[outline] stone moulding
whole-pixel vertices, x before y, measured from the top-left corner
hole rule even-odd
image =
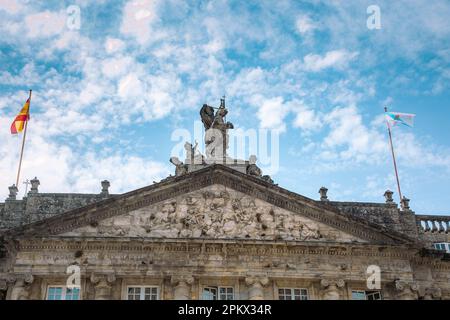
[[[22,252],[47,250],[52,251],[59,250],[63,251],[70,250],[104,251],[161,252],[192,252],[213,254],[215,253],[231,255],[235,254],[268,255],[280,256],[299,255],[357,256],[376,257],[387,257],[409,259],[416,257],[416,250],[407,247],[395,246],[389,247],[364,244],[343,244],[339,247],[335,244],[320,242],[309,243],[305,242],[270,241],[211,239],[189,239],[189,244],[183,239],[135,239],[131,238],[101,239],[85,239],[78,241],[70,237],[56,237],[39,240],[20,240],[17,249]],[[125,239],[128,243],[124,244]]]

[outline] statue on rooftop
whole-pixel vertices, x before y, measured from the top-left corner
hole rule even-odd
[[[188,168],[186,164],[185,164],[176,157],[171,157],[169,161],[176,167],[176,171],[175,172],[176,176],[180,176],[187,173],[188,172]]]
[[[226,157],[226,151],[228,147],[229,136],[227,130],[235,128],[231,122],[226,122],[226,116],[228,112],[227,108],[225,106],[225,98],[221,99],[220,107],[214,112],[215,108],[205,104],[202,107],[200,111],[201,118],[205,128],[205,144],[207,152],[206,157],[215,161],[223,161]]]
[[[206,104],[204,104],[201,109],[200,112],[201,119],[204,125],[205,130],[209,129],[211,126],[213,122],[215,117],[214,114],[214,109],[213,107]]]

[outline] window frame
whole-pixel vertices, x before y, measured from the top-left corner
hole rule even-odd
[[[351,296],[351,300],[359,301],[357,300],[363,301],[363,299],[354,299],[353,297],[353,293],[364,293],[365,300],[369,300],[368,298],[370,295],[379,294],[380,299],[370,299],[373,300],[383,300],[383,295],[381,290],[374,290],[356,289],[351,289],[351,293],[350,291]]]
[[[219,301],[217,300],[224,301],[228,301],[235,300],[235,290],[233,286],[219,286],[209,285],[205,285],[201,287],[201,298],[200,300],[208,301],[210,299],[204,299],[204,290],[207,289],[215,289],[216,291],[216,299],[212,299],[211,301]],[[221,299],[222,294],[220,293],[221,289],[225,289],[225,292],[227,289],[231,289],[232,291],[232,298],[230,299]],[[227,292],[223,295],[227,297],[230,294]]]
[[[450,243],[448,242],[435,242],[437,243],[433,243],[433,248],[440,251],[445,251],[446,253],[450,253]],[[438,246],[443,246],[444,248],[445,249],[440,249],[436,247]]]
[[[49,301],[74,301],[81,300],[81,287],[77,287],[69,288],[67,286],[63,285],[47,285],[47,290],[46,294],[45,299]],[[53,288],[60,288],[62,289],[61,294],[61,299],[58,300],[54,299],[49,299],[50,289],[52,289]],[[71,293],[68,295],[68,290],[75,290],[73,289],[78,289],[78,299],[66,299],[67,296],[70,296],[73,297],[73,293]]]
[[[293,287],[279,287],[277,288],[278,300],[283,300],[287,301],[289,299],[281,299],[279,298],[281,297],[280,290],[284,290],[284,292],[283,296],[286,297],[286,290],[291,290],[290,297],[291,299],[289,300],[306,301],[310,299],[310,296],[309,291],[307,288]],[[297,295],[295,294],[295,290],[299,290],[301,294]],[[306,291],[306,295],[302,294],[302,290]],[[296,296],[300,297],[300,299],[295,299]],[[301,298],[303,297],[306,297],[306,299]]]
[[[131,300],[129,299],[129,295],[128,290],[131,288],[137,288],[141,289],[140,292],[139,297],[140,299],[134,301],[156,301],[152,299],[148,300],[145,300],[145,289],[148,288],[152,289],[156,288],[156,300],[160,300],[160,287],[155,285],[127,285],[125,295],[126,293],[126,300],[131,301],[132,301],[135,299]]]

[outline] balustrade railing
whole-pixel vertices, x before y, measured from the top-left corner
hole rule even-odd
[[[416,219],[419,230],[424,232],[439,233],[450,233],[450,216],[427,215],[416,215]]]

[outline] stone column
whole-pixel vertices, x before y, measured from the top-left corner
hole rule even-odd
[[[412,282],[408,282],[400,280],[396,280],[394,284],[395,284],[395,288],[397,292],[396,291],[395,298],[398,300],[416,300],[418,299],[418,295],[419,287],[416,283]]]
[[[193,284],[194,280],[193,276],[187,275],[179,275],[175,276],[172,276],[171,281],[171,283],[173,287],[173,299],[176,300],[190,300],[191,298],[191,285]]]
[[[30,291],[30,285],[34,282],[34,278],[32,274],[24,274],[26,275],[21,275],[16,278],[12,287],[11,292],[10,299],[13,300],[27,300],[29,299]]]
[[[345,285],[345,284],[344,280],[340,279],[338,280],[334,280],[322,279],[320,285],[321,283],[322,291],[322,299],[325,300],[338,300],[342,299],[341,290]]]
[[[92,273],[90,279],[91,283],[95,284],[94,285],[95,294],[94,299],[97,300],[108,300],[112,299],[112,284],[116,281],[116,277],[113,273],[107,274],[98,274]]]
[[[245,278],[245,282],[248,287],[249,287],[248,292],[248,296],[249,300],[264,300],[264,292],[263,287],[267,286],[269,282],[269,281],[268,277],[262,276],[249,276]]]

